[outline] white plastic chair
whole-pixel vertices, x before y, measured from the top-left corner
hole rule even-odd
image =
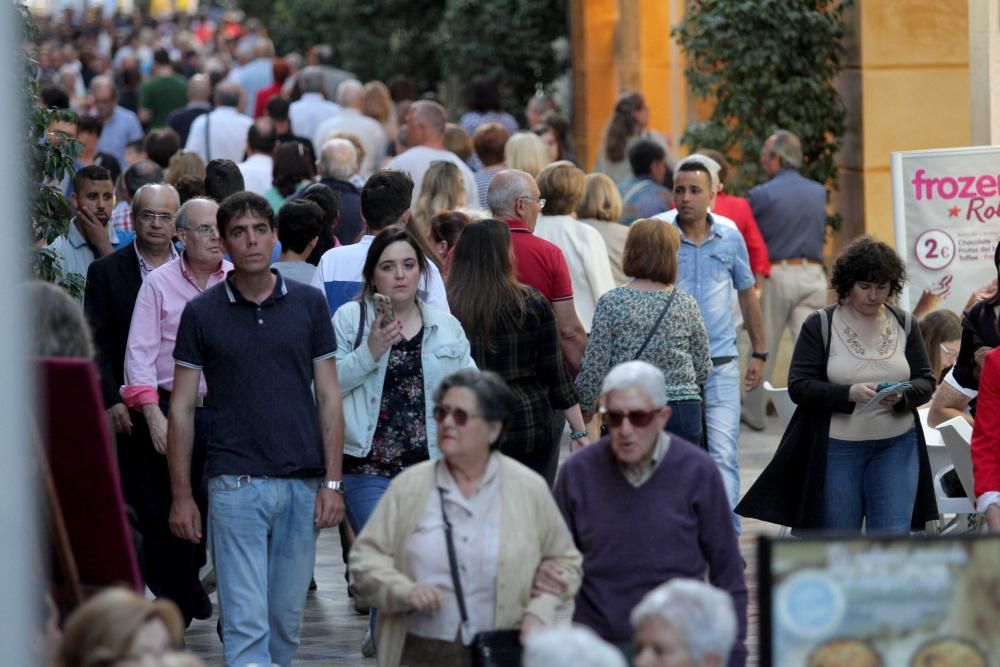
[[[926,443],[932,474],[935,474],[943,468],[951,468],[952,464],[951,458],[947,450],[942,434],[937,428],[929,426],[927,421],[929,410],[929,406],[925,406],[917,409],[917,412]]]
[[[787,427],[796,409],[796,405],[789,396],[787,387],[781,388],[776,388],[768,381],[764,381],[763,386],[774,405],[777,413],[783,424],[783,427]]]
[[[943,439],[945,447],[952,465],[944,467],[934,472],[934,487],[940,514],[956,514],[955,520],[946,526],[942,533],[951,525],[960,532],[967,530],[969,515],[976,514],[975,506],[974,483],[970,446],[972,433],[972,428],[963,417],[955,417],[936,427]],[[948,498],[941,487],[941,479],[953,467],[967,495],[961,498]]]

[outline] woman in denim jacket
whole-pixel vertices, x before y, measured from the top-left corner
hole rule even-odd
[[[348,519],[355,534],[359,533],[392,479],[409,466],[429,458],[438,458],[436,424],[432,416],[434,391],[443,378],[460,369],[476,366],[470,355],[470,345],[459,322],[449,314],[426,306],[417,294],[420,278],[428,263],[418,241],[407,230],[392,226],[382,231],[372,243],[363,268],[363,288],[361,300],[346,303],[334,313],[333,321],[337,339],[337,370],[342,392],[345,421],[344,488]],[[392,304],[392,317],[376,318],[373,294],[388,295]],[[369,653],[372,646],[367,636],[363,651]]]

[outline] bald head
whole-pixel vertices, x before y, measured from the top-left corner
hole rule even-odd
[[[337,89],[337,103],[346,108],[351,108],[361,111],[363,106],[363,86],[358,80],[351,79],[340,83]]]
[[[500,171],[490,182],[487,193],[487,204],[494,217],[501,220],[518,218],[519,201],[523,198],[535,196],[538,190],[534,180],[528,173],[514,169]]]
[[[342,181],[347,181],[354,173],[357,159],[356,152],[352,143],[345,139],[332,139],[323,145],[319,162],[320,174],[322,178],[331,178]]]
[[[187,98],[189,102],[205,102],[209,101],[211,94],[211,83],[207,75],[201,74],[195,74],[189,81],[187,87]]]

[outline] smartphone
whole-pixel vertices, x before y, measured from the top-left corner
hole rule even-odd
[[[395,314],[389,297],[378,293],[374,293],[373,297],[376,315],[376,319],[384,324],[395,320]]]

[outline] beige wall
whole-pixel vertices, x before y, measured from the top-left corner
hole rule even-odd
[[[847,221],[837,240],[839,245],[863,231],[893,244],[890,154],[895,151],[969,145],[970,141],[968,17],[968,0],[859,0],[850,19],[848,66],[839,84],[850,116],[840,160],[843,189],[835,204]]]

